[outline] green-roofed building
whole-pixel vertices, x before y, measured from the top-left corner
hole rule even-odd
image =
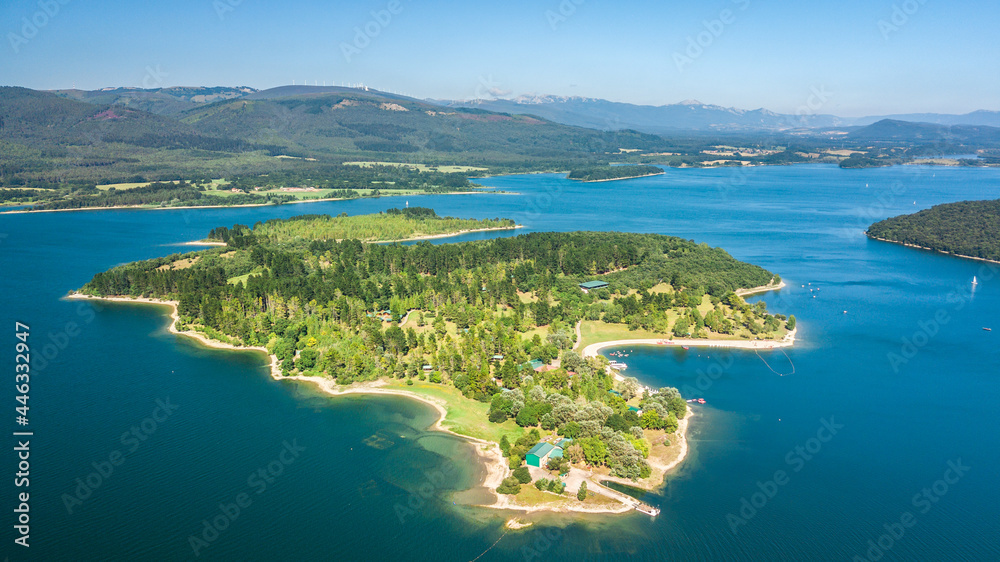
[[[589,281],[578,284],[585,294],[590,292],[588,291],[606,288],[610,285],[606,282],[602,281]]]
[[[548,443],[538,443],[528,451],[525,457],[526,462],[529,466],[542,467],[546,465],[553,452],[558,449],[560,457],[562,454],[562,450]]]

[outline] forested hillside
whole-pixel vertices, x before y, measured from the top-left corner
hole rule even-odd
[[[871,237],[938,250],[958,255],[1000,261],[1000,200],[966,201],[939,205],[913,214],[894,217],[875,223],[869,227],[867,234]]]
[[[254,186],[291,187],[317,186],[333,189],[375,190],[393,186],[426,191],[468,186],[464,175],[453,177],[423,169],[417,183],[403,171],[379,170],[378,174],[398,176],[382,180],[341,165],[349,161],[475,166],[494,172],[561,170],[592,163],[623,150],[664,150],[670,143],[661,137],[630,131],[601,131],[561,125],[530,116],[501,114],[473,109],[448,109],[405,97],[364,90],[341,88],[311,94],[283,88],[236,97],[240,89],[179,89],[170,96],[162,91],[120,90],[52,93],[14,87],[0,87],[0,190],[32,189],[34,201],[63,199],[70,193],[99,185],[177,180],[234,179]],[[2,201],[26,201],[27,192],[7,193]],[[220,101],[197,103],[184,100],[198,97]],[[70,207],[93,205],[75,202],[58,204]],[[161,115],[145,110],[162,109]]]

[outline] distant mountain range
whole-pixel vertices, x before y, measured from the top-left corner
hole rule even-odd
[[[562,170],[614,161],[652,162],[674,166],[699,166],[733,159],[752,164],[783,164],[816,160],[839,162],[827,149],[864,153],[847,164],[853,167],[894,164],[916,156],[1000,150],[1000,128],[980,124],[954,125],[947,123],[969,119],[997,123],[995,112],[978,112],[964,116],[920,115],[937,123],[884,119],[862,126],[831,115],[796,117],[763,110],[746,111],[689,101],[669,106],[640,106],[595,99],[539,97],[471,103],[437,103],[365,88],[286,86],[266,90],[220,87],[40,91],[0,86],[0,185],[24,185],[49,189],[69,184],[114,183],[144,178],[226,177],[235,173],[268,173],[274,170],[311,170],[327,176],[344,161],[363,160],[474,165],[497,171]],[[776,149],[727,154],[718,150],[719,143]]]
[[[781,114],[763,108],[751,110],[707,104],[694,99],[661,106],[641,105],[576,96],[524,95],[509,99],[453,100],[421,100],[375,90],[329,86],[304,86],[300,85],[258,90],[248,87],[175,87],[151,89],[129,88],[106,88],[92,91],[76,90],[56,90],[51,92],[63,97],[100,105],[118,105],[155,114],[175,116],[199,106],[226,100],[264,100],[295,96],[324,94],[345,95],[366,91],[381,98],[399,101],[418,102],[453,108],[475,108],[499,113],[532,115],[561,124],[608,131],[628,129],[655,134],[666,134],[682,132],[727,133],[770,132],[806,132],[816,129],[863,127],[884,120],[901,121],[951,126],[958,125],[1000,127],[1000,111],[981,110],[961,115],[933,113],[914,113],[854,118],[825,114]]]
[[[885,119],[946,125],[971,125],[1000,127],[1000,111],[981,110],[963,115],[954,115],[930,113],[848,118],[825,114],[780,114],[763,108],[750,110],[707,104],[694,100],[660,106],[638,105],[593,98],[557,96],[520,96],[510,99],[498,99],[459,101],[447,100],[428,100],[449,107],[472,107],[498,112],[535,115],[559,123],[606,130],[630,129],[657,134],[675,133],[681,131],[700,131],[717,133],[763,131],[772,132],[866,126]]]
[[[383,99],[425,103],[453,108],[475,108],[499,113],[532,115],[561,124],[608,131],[628,129],[655,134],[667,134],[689,131],[720,134],[758,132],[805,132],[816,129],[863,127],[884,120],[901,121],[951,126],[958,125],[1000,127],[1000,111],[981,110],[961,115],[930,113],[899,114],[854,118],[825,114],[782,114],[761,108],[751,110],[707,104],[694,99],[661,106],[641,105],[576,96],[524,95],[509,99],[451,100],[421,100],[374,90],[329,86],[304,86],[300,85],[258,90],[248,87],[175,87],[151,89],[129,88],[106,88],[92,91],[76,90],[56,90],[52,92],[62,97],[100,105],[117,105],[160,115],[177,116],[196,107],[225,100],[266,100],[303,95],[351,95],[366,91]]]
[[[250,88],[185,88],[40,91],[17,87],[0,87],[0,184],[23,185],[23,181],[38,181],[38,186],[85,180],[109,183],[136,176],[172,179],[179,177],[222,177],[235,171],[260,172],[289,167],[339,166],[343,160],[414,160],[525,169],[567,169],[574,162],[586,162],[625,150],[667,152],[672,142],[662,137],[630,130],[604,131],[566,125],[530,116],[501,114],[474,108],[446,108],[413,98],[361,88],[288,86],[261,91]]]

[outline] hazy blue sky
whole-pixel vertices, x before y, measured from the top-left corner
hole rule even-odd
[[[493,2],[355,0],[350,2],[235,0],[173,0],[162,2],[117,2],[99,0],[4,0],[0,9],[4,41],[0,49],[0,83],[42,89],[78,87],[89,90],[107,86],[238,85],[265,88],[292,83],[357,82],[418,97],[467,99],[496,93],[576,95],[658,105],[694,98],[706,103],[792,112],[811,103],[810,111],[850,116],[921,111],[959,113],[982,108],[1000,110],[1000,7],[994,2],[923,0],[843,0],[835,2],[720,0],[681,3],[592,0],[512,0]]]

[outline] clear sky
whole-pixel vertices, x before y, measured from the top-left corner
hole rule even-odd
[[[243,85],[261,89],[293,83],[360,83],[421,98],[466,99],[494,95],[543,94],[574,95],[657,105],[692,99],[727,106],[792,113],[806,105],[813,112],[851,116],[912,112],[962,113],[977,109],[1000,110],[1000,4],[959,0],[843,0],[832,2],[733,0],[639,2],[626,0],[507,0],[503,2],[384,0],[323,1],[313,0],[172,0],[160,2],[115,2],[107,0],[4,0],[0,6],[0,84],[43,89],[70,88],[95,89],[108,86]]]

